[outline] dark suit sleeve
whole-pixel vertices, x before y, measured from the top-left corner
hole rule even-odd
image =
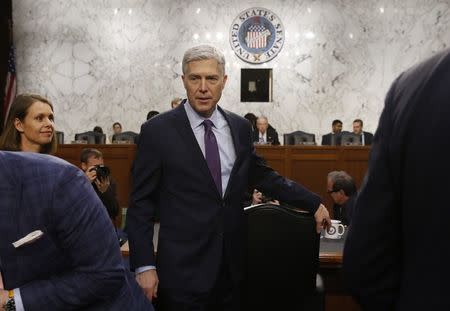
[[[95,187],[96,192],[99,197],[107,210],[108,213],[111,219],[113,220],[117,217],[119,209],[119,205],[117,199],[116,184],[112,179],[110,185],[108,188],[104,193],[102,193],[98,190],[96,186]]]
[[[279,138],[279,136],[276,130],[274,129],[272,134],[273,136],[273,140],[272,145],[280,145]]]
[[[395,180],[390,169],[392,166],[390,146],[390,138],[394,124],[392,118],[394,86],[387,95],[386,105],[380,119],[379,127],[376,133],[371,152],[368,171],[354,208],[350,228],[345,246],[343,268],[346,282],[352,294],[361,304],[365,310],[394,310],[394,300],[398,294],[401,270],[400,265],[401,245],[399,239],[401,227],[399,227],[400,221],[399,201],[396,197]]]
[[[153,239],[154,230],[153,229],[156,206],[156,192],[161,177],[162,163],[160,155],[161,149],[156,145],[155,138],[156,135],[152,135],[152,130],[147,126],[151,123],[145,123],[142,128],[133,169],[133,188],[130,199],[130,205],[127,212],[126,223],[126,230],[128,234],[130,249],[130,265],[133,270],[142,266],[155,265],[155,261]]]
[[[255,143],[259,142],[259,131],[256,129],[252,131],[252,142]]]
[[[331,145],[331,135],[327,134],[325,135],[323,135],[322,138],[321,145]]]
[[[104,207],[83,172],[71,166],[67,167],[55,181],[56,187],[53,192],[52,205],[48,209],[48,225],[49,231],[45,233],[60,248],[65,257],[67,269],[46,279],[44,278],[29,282],[20,287],[21,295],[25,310],[29,311],[38,310],[79,310],[101,300],[108,301],[117,296],[125,281],[125,273],[116,236],[113,227]],[[52,258],[48,258],[48,264],[52,263]]]

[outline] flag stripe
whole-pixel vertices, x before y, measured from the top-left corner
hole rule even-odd
[[[5,92],[5,96],[3,104],[3,115],[4,119],[3,121],[3,125],[6,125],[6,121],[12,104],[16,96],[17,91],[16,78],[15,59],[14,46],[10,47],[8,62],[8,71],[6,79]]]

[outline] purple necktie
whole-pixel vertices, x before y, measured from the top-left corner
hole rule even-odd
[[[212,121],[207,119],[208,120],[204,120],[203,124],[205,128],[204,140],[205,144],[205,155],[206,161],[210,171],[220,195],[222,195],[222,182],[220,158],[218,146],[215,135],[212,130],[212,126],[214,125]]]

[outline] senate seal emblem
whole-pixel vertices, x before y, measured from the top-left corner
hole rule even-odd
[[[247,62],[255,64],[263,63],[271,60],[279,53],[284,43],[285,31],[280,19],[272,11],[262,8],[250,8],[240,13],[233,22],[230,31],[230,43],[234,51],[238,57]]]

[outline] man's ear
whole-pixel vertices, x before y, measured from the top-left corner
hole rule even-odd
[[[86,169],[88,168],[86,163],[82,162],[81,163],[81,169],[84,171],[88,170]]]
[[[228,76],[226,75],[224,75],[223,80],[223,86],[222,91],[224,89],[227,81]]]

